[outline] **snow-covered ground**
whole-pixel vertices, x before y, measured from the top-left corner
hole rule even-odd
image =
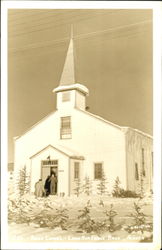
[[[130,214],[135,212],[134,209],[134,202],[138,202],[139,199],[135,198],[115,198],[107,196],[87,196],[83,195],[78,197],[74,196],[68,197],[63,197],[51,196],[47,198],[36,198],[30,195],[26,195],[24,198],[29,207],[32,203],[31,211],[33,207],[39,211],[46,205],[46,207],[50,207],[52,213],[56,208],[66,208],[68,216],[68,226],[64,231],[59,227],[55,227],[54,229],[47,227],[41,227],[37,224],[30,221],[29,225],[26,223],[20,224],[10,221],[8,229],[9,229],[9,237],[10,241],[25,242],[40,242],[69,241],[97,241],[134,242],[138,242],[142,240],[146,237],[150,237],[150,232],[136,232],[128,233],[124,228],[124,226],[131,225],[133,221]],[[79,210],[84,208],[89,203],[90,217],[97,222],[100,222],[104,220],[105,216],[104,211],[110,209],[110,205],[113,204],[113,209],[118,213],[114,218],[115,225],[121,225],[121,227],[113,232],[105,231],[101,234],[97,234],[93,232],[87,233],[79,228],[80,223],[80,219],[77,218],[81,213]],[[152,222],[152,198],[145,198],[140,201],[142,205],[143,212],[147,217],[147,222]],[[27,214],[29,210],[25,210]],[[11,200],[13,199],[11,196]]]

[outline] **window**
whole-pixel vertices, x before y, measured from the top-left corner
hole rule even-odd
[[[145,165],[144,152],[144,148],[142,148],[142,175],[145,176]]]
[[[102,163],[95,163],[94,166],[94,179],[101,179],[102,177]]]
[[[80,168],[79,170],[80,166],[79,162],[75,162],[74,165],[74,179],[79,179],[79,172]]]
[[[70,91],[66,91],[62,93],[62,102],[65,102],[70,101]]]
[[[69,116],[65,117],[61,117],[61,132],[60,130],[61,139],[66,139],[71,138],[71,117]]]
[[[138,166],[137,162],[136,164],[135,162],[135,179],[138,180],[139,180]]]

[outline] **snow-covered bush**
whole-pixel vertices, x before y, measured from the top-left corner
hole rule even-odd
[[[48,227],[53,229],[57,227],[59,227],[63,230],[66,230],[66,226],[68,218],[67,212],[68,210],[61,207],[60,208],[52,210],[45,209],[40,212],[34,216],[32,223],[33,222],[41,227]]]
[[[83,230],[83,232],[89,233],[93,232],[99,235],[102,233],[109,231],[109,232],[113,232],[121,227],[120,225],[115,223],[114,221],[114,217],[118,214],[117,213],[114,209],[113,204],[110,205],[110,209],[104,209],[104,215],[106,216],[105,219],[99,221],[92,219],[91,215],[90,214],[91,211],[90,208],[93,209],[91,205],[90,207],[88,202],[87,205],[81,210],[78,211],[82,213],[78,216],[79,221],[80,219],[81,221],[78,228]],[[102,201],[102,205],[104,208],[104,204]]]
[[[121,183],[118,176],[117,176],[115,180],[115,184],[114,184],[112,193],[113,197],[121,197],[121,189],[120,185]]]
[[[89,178],[89,177],[86,176],[84,182],[83,189],[83,193],[87,194],[88,196],[91,195],[92,191],[92,182]]]
[[[114,219],[115,215],[116,217],[118,213],[117,214],[116,210],[114,210],[113,204],[110,204],[110,209],[108,210],[107,208],[104,212],[105,216],[106,214],[106,219],[102,222],[104,222],[103,224],[106,230],[106,231],[113,232],[118,229],[119,229],[120,225],[115,224]]]
[[[130,190],[126,190],[122,189],[120,191],[120,196],[118,197],[125,198],[137,198],[140,196],[135,192]]]
[[[90,213],[90,208],[88,206],[88,204],[82,209],[78,211],[81,213],[78,217],[79,221],[80,219],[81,221],[79,225],[79,229],[82,229],[84,232],[89,233],[93,231],[94,225],[95,223],[93,219],[91,218]]]
[[[120,187],[121,181],[120,183],[119,177],[116,177],[114,187],[112,192],[112,196],[114,197],[123,198],[138,198],[140,195],[133,191],[129,190],[124,190],[124,189]]]
[[[104,172],[102,169],[102,174],[99,184],[97,186],[98,193],[99,195],[103,195],[106,194],[107,190],[107,183],[108,183]]]
[[[133,222],[132,224],[124,227],[125,230],[129,232],[127,233],[136,232],[141,232],[142,234],[146,231],[147,232],[152,232],[153,228],[153,226],[152,222],[147,221],[146,218],[149,216],[145,214],[144,214],[142,210],[142,207],[145,205],[141,203],[141,199],[139,199],[137,203],[135,201],[134,204],[134,209],[133,213],[130,214],[129,217],[132,218]]]
[[[32,219],[32,217],[30,213],[31,207],[30,205],[29,207],[30,202],[22,197],[18,198],[12,199],[9,199],[8,204],[8,218],[9,222],[15,222],[19,224],[24,223],[29,223]]]
[[[24,223],[33,223],[37,224],[41,227],[51,227],[49,228],[61,227],[62,229],[66,229],[66,224],[68,217],[67,212],[69,211],[61,206],[59,206],[59,207],[49,199],[47,198],[40,198],[36,199],[35,197],[30,199],[29,197],[20,197],[22,198],[13,199],[9,199],[8,204],[8,218],[9,222],[15,222],[19,224]]]
[[[77,196],[78,198],[79,196],[80,195],[82,191],[82,187],[81,184],[80,179],[78,179],[75,181],[75,185],[74,192]]]
[[[69,216],[67,215],[68,209],[67,209],[60,207],[57,210],[56,208],[55,215],[54,213],[52,220],[53,218],[53,220],[50,225],[51,228],[60,227],[61,227],[62,230],[66,230],[67,228],[67,223]]]
[[[30,187],[30,176],[28,172],[27,171],[26,165],[24,165],[19,171],[17,182],[17,187],[20,197],[27,193],[29,193]]]
[[[128,233],[141,233],[143,237],[151,237],[152,231],[152,217],[147,217],[142,210],[142,206],[147,204],[151,205],[151,199],[141,199],[132,206],[132,208],[128,208],[133,211],[129,215],[128,223],[125,223],[125,219],[121,219],[123,215],[127,215],[125,205],[126,201],[123,202],[123,199],[116,199],[111,198],[111,203],[108,197],[104,196],[93,197],[89,196],[82,197],[78,200],[75,196],[71,197],[61,197],[53,196],[36,198],[35,196],[25,195],[20,198],[15,196],[9,197],[8,206],[8,214],[9,222],[15,222],[19,224],[26,223],[35,227],[44,227],[53,229],[58,227],[63,230],[75,231],[76,232],[88,234],[95,234],[99,236],[108,232],[112,233],[113,232],[121,229],[121,226]],[[133,204],[133,199],[128,199],[128,204]],[[82,202],[86,202],[84,207]],[[113,203],[115,204],[115,210]]]

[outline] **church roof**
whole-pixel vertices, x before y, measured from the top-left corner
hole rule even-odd
[[[75,159],[84,160],[84,157],[79,154],[79,153],[74,150],[68,148],[60,145],[56,145],[54,146],[50,144],[49,145],[45,147],[30,157],[31,160],[33,158],[40,154],[47,149],[51,148],[57,151],[58,151],[63,154],[71,158],[71,159]]]
[[[120,126],[105,119],[100,116],[99,116],[87,111],[79,109],[76,109],[80,112],[82,112],[97,119],[98,120],[99,120],[108,124],[109,125],[110,125],[116,128],[122,130],[120,131],[126,132],[128,130],[132,130],[138,133],[139,133],[144,136],[148,137],[152,139],[153,138],[152,136],[137,129],[132,128],[130,127]],[[29,132],[38,125],[42,122],[47,119],[51,116],[55,114],[53,113],[56,113],[56,111],[54,111],[52,112],[39,121],[19,136],[13,138],[16,140],[18,139],[28,132]],[[65,151],[65,148],[64,149]]]

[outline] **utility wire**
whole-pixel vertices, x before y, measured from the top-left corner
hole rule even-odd
[[[31,45],[16,49],[12,48],[13,49],[9,49],[9,52],[15,52],[22,51],[30,49],[40,48],[53,45],[53,44],[57,44],[67,42],[65,41],[69,40],[69,37],[66,37],[66,38],[54,40],[49,40],[45,42],[38,43],[32,44]],[[91,32],[84,34],[76,36],[74,36],[74,40],[76,39],[80,39],[89,38],[98,35],[104,34],[117,30],[121,30],[121,29],[130,27],[139,24],[139,23],[140,22],[128,25],[119,26],[115,28],[110,28],[105,30],[93,32]],[[151,20],[146,20],[148,21],[142,22],[143,23],[151,23]],[[125,32],[129,32],[132,30],[128,30]],[[136,31],[141,33],[143,30],[139,31]],[[135,35],[135,32],[134,33]]]
[[[32,25],[31,26],[28,22],[24,22],[24,26],[26,25],[27,28],[37,27],[38,26],[42,26],[47,24],[51,24],[53,20],[55,22],[57,22],[58,21],[60,25],[61,20],[62,21],[66,21],[67,17],[61,19],[59,18],[60,19],[51,20],[47,22],[42,22],[44,23],[40,22],[36,24]],[[91,14],[90,14],[86,16],[84,16],[85,20],[88,19],[85,17],[90,16],[92,17],[90,18],[97,18],[95,17],[102,14],[102,16],[106,14],[98,13],[96,13],[95,16],[91,16]],[[78,15],[70,16],[70,18],[73,18],[77,17],[77,18],[84,15],[80,14],[81,15],[76,14]],[[55,18],[55,16],[50,16],[53,18]],[[47,20],[49,18],[45,17],[47,18],[43,18]],[[21,27],[18,28],[22,29]],[[17,30],[20,31],[22,30]],[[18,32],[17,34],[19,34]],[[14,26],[15,28],[15,25]],[[12,31],[13,33],[13,30]]]
[[[59,16],[61,14],[59,13],[56,14],[52,13],[52,15],[47,14],[49,15],[45,17],[46,16],[36,19],[37,20],[33,20],[31,21],[36,21],[37,22],[38,21],[47,19],[51,17]],[[11,24],[10,22],[9,25],[14,25],[14,27],[18,25],[22,25],[23,23],[23,25],[27,23],[27,21],[23,22],[15,23],[17,24],[13,23],[13,20]],[[69,11],[68,13],[75,12],[73,11]],[[29,17],[27,16],[25,19],[26,19]],[[43,13],[46,14],[48,13]],[[33,16],[35,16],[34,14]],[[40,14],[39,15],[40,17]]]
[[[83,16],[82,14],[80,15],[76,15],[72,17],[68,20],[68,21],[67,23],[67,18],[64,18],[56,20],[57,22],[58,20],[58,24],[56,25],[51,25],[40,29],[34,30],[30,30],[32,31],[26,32],[18,33],[14,35],[10,35],[10,37],[16,37],[21,35],[25,35],[35,32],[37,32],[53,28],[63,26],[61,25],[71,24],[73,22],[78,23],[78,22],[93,18],[94,18],[97,16],[93,17],[88,17],[92,15],[89,14],[87,18],[84,17],[79,19],[77,18]],[[75,20],[74,22],[73,18],[75,17],[79,20]],[[63,23],[60,24],[60,22],[62,22],[63,20]]]
[[[97,34],[100,35],[98,34],[103,34],[108,32],[120,29],[131,27],[136,25],[141,24],[151,23],[153,21],[151,20],[144,20],[146,21],[134,23],[132,24],[119,26],[115,28],[110,28],[105,30],[99,31],[97,31],[81,35],[77,36],[77,38],[81,38],[85,36],[86,36],[86,37],[90,35],[91,36],[93,36]]]
[[[46,22],[40,23],[33,25],[29,25],[28,29],[29,28],[31,29],[33,27],[42,26],[46,25],[46,27],[43,27],[43,29],[44,29],[57,26],[60,25],[62,25],[62,21],[64,25],[64,22],[68,23],[67,22],[67,17],[61,18],[57,18],[53,17],[56,19]],[[14,35],[15,36],[19,35],[20,34],[24,34],[36,31],[38,30],[36,29],[32,30],[28,31],[30,32],[19,32]],[[75,15],[68,17],[68,20],[76,17],[77,18],[81,16],[83,15],[81,15],[75,14]],[[54,23],[54,25],[52,25],[48,26],[47,24],[51,24]],[[18,31],[22,31],[22,27],[21,30],[15,30]],[[27,24],[28,26],[28,23],[24,23]],[[58,25],[55,25],[56,24]],[[12,31],[13,33],[13,30]]]
[[[15,36],[10,35],[9,38],[18,36],[22,35],[26,35],[32,33],[45,30],[53,28],[63,26],[61,25],[69,24],[73,23],[72,22],[70,19],[69,22],[66,21],[65,24],[64,23],[60,24],[60,23],[57,25],[53,25],[45,27],[40,29],[34,30],[28,32],[24,32],[13,35]],[[89,17],[85,18],[82,18],[78,20],[75,20],[75,23],[79,23],[78,22],[93,18],[96,18],[94,17]],[[139,24],[144,22],[146,21],[141,21],[143,22],[138,22]],[[61,20],[64,20],[62,21],[67,20],[65,19],[67,18]],[[78,15],[81,16],[83,15]]]
[[[76,9],[70,10],[70,9],[64,13],[62,12],[65,10],[60,9],[56,9],[55,12],[52,13],[52,15],[48,15],[47,18],[50,17],[57,15],[70,13],[72,12],[79,13],[77,12],[82,12],[83,14],[83,15],[85,14],[83,13],[87,14],[85,11],[86,10],[81,9],[77,9],[76,11]],[[100,9],[96,11],[94,8],[91,12],[91,14],[94,13],[99,13],[99,12],[107,14],[111,12],[112,14],[112,11],[107,11],[106,9],[106,13],[105,13],[105,9]],[[9,22],[13,22],[9,24],[13,24],[14,26],[16,25],[20,25],[25,23],[27,22],[22,22],[24,23],[20,22],[15,24],[13,21],[15,21],[18,19],[10,20],[10,14],[9,17]],[[39,13],[35,12],[37,13],[31,15],[31,16],[35,16],[35,14],[37,18],[37,15],[36,14],[40,15],[42,14],[46,14],[50,12],[51,14],[51,11],[47,11],[45,12]],[[39,18],[33,21],[45,20],[44,19],[46,18],[42,17],[40,18]],[[20,18],[24,18],[26,19],[30,16],[28,15],[25,16]],[[124,10],[116,10],[116,12],[119,12]],[[60,13],[54,14],[56,11]],[[90,10],[88,10],[88,12],[89,14]],[[113,12],[115,12],[114,10]]]
[[[120,36],[112,37],[106,40],[122,39],[123,37],[123,39],[127,38],[127,39],[135,37],[142,32],[137,32],[131,35],[125,36]],[[24,60],[24,58],[29,58],[33,57],[33,53],[31,54],[32,53],[27,53],[23,54],[23,58],[22,56],[22,52],[20,55],[19,53],[20,57],[16,57],[16,60],[21,61],[23,62]],[[51,53],[51,49],[50,51],[46,52],[48,51],[44,52],[42,51],[36,54],[37,59],[39,57],[41,57],[45,54],[45,56],[50,55],[54,55],[55,53],[53,50]],[[56,48],[57,46],[57,54],[59,50],[60,51],[62,51],[60,52],[64,51],[62,47],[59,46],[62,44],[56,44],[58,45],[53,48]],[[100,44],[98,42],[96,45],[92,44],[94,45],[90,47],[93,47],[93,51],[94,50],[96,51],[95,47],[96,47]],[[85,47],[89,46],[89,44],[85,44],[84,47]],[[81,47],[81,46],[78,47],[77,45],[77,49]],[[103,41],[100,41],[100,43],[103,43]]]
[[[28,10],[22,12],[18,14],[14,14],[10,13],[10,10],[8,13],[9,21],[12,21],[13,24],[13,21],[22,20],[20,19],[27,18],[33,16],[34,16],[38,17],[36,16],[42,14],[46,14],[52,11],[42,10],[42,11],[39,9],[40,10],[36,9],[32,11],[30,9],[26,9]],[[18,18],[11,19],[11,17],[14,17],[12,16],[17,16]],[[20,15],[22,14],[26,14],[28,15],[20,16]],[[29,11],[30,11],[30,13],[26,13]],[[34,14],[29,14],[32,13]]]

